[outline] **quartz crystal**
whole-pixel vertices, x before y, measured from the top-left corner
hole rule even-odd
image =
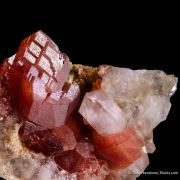
[[[115,102],[106,95],[106,94],[101,91],[91,91],[93,92],[88,92],[84,97],[83,102],[79,111],[92,127],[98,132],[102,134],[109,134],[121,132],[126,126],[126,122],[121,110]],[[99,109],[96,114],[95,109]],[[111,119],[111,121],[108,120]],[[100,122],[99,120],[100,118]]]
[[[107,65],[103,65],[95,68],[79,65],[72,65],[67,55],[61,52],[56,44],[42,31],[38,31],[30,36],[23,40],[16,54],[11,57],[6,59],[1,67],[0,74],[0,175],[6,179],[59,180],[134,180],[142,173],[149,164],[148,153],[153,153],[155,149],[153,141],[153,129],[162,121],[166,119],[171,107],[170,98],[176,90],[177,78],[172,75],[166,75],[163,71],[157,70],[133,70],[126,68],[120,68]]]
[[[147,155],[145,156],[147,152],[152,153],[155,149],[152,138],[153,130],[160,122],[166,119],[171,106],[170,102],[170,98],[176,90],[177,78],[172,75],[166,75],[163,71],[155,70],[133,70],[125,68],[119,68],[106,65],[98,67],[98,73],[101,79],[94,83],[95,87],[93,91],[86,93],[80,107],[79,112],[84,118],[87,124],[88,124],[94,129],[93,140],[97,151],[102,158],[113,168],[117,169],[116,177],[119,172],[119,178],[127,175],[126,169],[135,166],[140,166],[134,162],[141,162],[140,167],[140,173],[133,173],[136,174],[140,174],[148,164]],[[131,169],[135,170],[135,167]]]

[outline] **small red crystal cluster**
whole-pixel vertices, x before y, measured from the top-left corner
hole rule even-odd
[[[133,129],[128,128],[121,133],[103,136],[99,134],[94,130],[87,127],[83,122],[82,116],[78,113],[78,109],[80,93],[79,87],[76,85],[68,82],[68,78],[71,67],[68,57],[58,49],[57,45],[47,36],[43,32],[39,31],[28,37],[22,42],[18,51],[15,55],[7,59],[4,63],[1,69],[2,77],[2,81],[5,85],[11,98],[13,104],[19,116],[22,120],[23,124],[19,131],[19,133],[22,143],[27,147],[37,153],[42,153],[48,157],[51,157],[57,164],[60,169],[63,169],[71,173],[78,172],[82,172],[86,170],[98,176],[102,167],[106,167],[106,174],[108,171],[106,163],[113,169],[119,169],[128,167],[132,162],[139,158],[142,154],[141,150],[144,145],[142,140],[138,136]]]

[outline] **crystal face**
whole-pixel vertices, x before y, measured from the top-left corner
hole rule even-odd
[[[104,135],[105,134],[110,134],[118,132],[121,132],[126,126],[126,122],[121,111],[121,110],[115,102],[110,99],[107,95],[100,91],[94,91],[92,92],[86,93],[86,95],[84,97],[83,104],[82,102],[81,107],[79,111],[92,127],[98,132]],[[98,110],[96,114],[96,109],[99,109],[99,112]],[[111,121],[108,120],[111,119]],[[100,121],[98,120],[101,119]]]
[[[112,168],[117,168],[122,169],[128,167],[132,162],[141,157],[143,153],[142,148],[144,144],[142,140],[136,133],[132,128],[127,128],[121,133],[113,134],[105,136],[102,136],[95,132],[93,134],[93,139],[97,150],[100,154],[108,163]]]
[[[155,146],[153,142],[153,129],[162,121],[166,119],[171,106],[170,102],[170,98],[176,90],[177,78],[172,75],[166,75],[163,71],[155,70],[133,70],[125,68],[119,68],[106,65],[98,67],[98,74],[101,80],[98,79],[94,84],[94,88],[91,92],[87,92],[82,102],[79,111],[84,118],[87,125],[88,124],[94,129],[93,136],[93,141],[97,151],[102,159],[104,159],[112,168],[119,169],[119,177],[126,175],[128,170],[133,171],[137,168],[138,173],[133,174],[141,174],[148,164],[147,152],[151,153],[155,150]]]
[[[20,135],[23,143],[29,148],[36,152],[36,153],[40,153],[40,152],[46,155],[49,155],[56,152],[61,151],[70,150],[74,149],[77,143],[73,133],[71,130],[71,129],[64,125],[62,126],[50,129],[43,130],[42,128],[35,125],[29,122],[25,122],[23,126],[21,128],[19,132]]]
[[[116,133],[118,132],[117,127],[123,126],[119,130],[120,133],[127,126],[131,126],[135,129],[145,138],[150,136],[153,130],[161,121],[165,120],[169,112],[171,106],[170,101],[171,95],[175,92],[176,88],[177,79],[172,75],[166,75],[164,72],[156,70],[133,70],[124,68],[120,68],[109,66],[100,66],[98,71],[99,75],[102,79],[101,83],[99,86],[99,88],[85,95],[79,111],[89,124],[93,127],[95,127],[96,131],[102,135]],[[105,109],[107,114],[105,119],[101,120],[101,112]],[[113,120],[111,116],[116,117],[117,121],[112,120],[109,122],[109,118]],[[101,94],[104,94],[103,103],[101,102],[102,96]],[[115,109],[119,109],[120,114],[119,115]],[[112,124],[110,125],[106,126],[108,122]],[[108,105],[108,109],[104,105]],[[116,108],[114,108],[114,104],[116,104]],[[103,132],[101,131],[103,126]],[[111,132],[108,131],[111,129]],[[96,119],[92,118],[96,117]]]
[[[8,179],[23,179],[27,177],[30,179],[79,180],[119,180],[136,179],[145,169],[149,165],[148,153],[153,153],[155,149],[153,141],[153,129],[162,121],[166,119],[171,107],[170,98],[176,90],[177,82],[177,78],[172,75],[166,75],[163,71],[157,70],[133,70],[126,68],[120,68],[107,65],[103,65],[95,68],[79,65],[72,65],[66,55],[60,51],[55,43],[45,34],[41,31],[39,31],[23,40],[16,54],[10,58],[6,59],[1,67],[0,76],[0,165],[0,175]]]
[[[70,69],[70,66],[68,57],[60,51],[55,43],[46,35],[41,31],[37,31],[39,32],[35,33],[23,40],[16,54],[12,57],[8,59],[2,70],[5,78],[4,82],[5,82],[10,95],[16,108],[23,118],[35,123],[46,128],[54,127],[56,126],[63,125],[66,118],[70,112],[74,103],[73,101],[78,99],[79,93],[79,89],[74,85],[69,85],[64,83],[67,81]],[[61,113],[56,109],[61,109]]]

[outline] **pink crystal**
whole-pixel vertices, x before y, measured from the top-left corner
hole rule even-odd
[[[74,111],[77,106],[79,102],[79,89],[76,85],[66,83],[63,87],[62,91],[57,91],[48,95],[44,101],[40,103],[35,97],[34,100],[32,104],[31,109],[28,116],[28,119],[37,124],[40,125],[45,128],[49,128],[58,127],[64,124],[69,115]],[[40,88],[33,88],[36,89],[37,90]]]
[[[54,159],[58,165],[60,169],[63,169],[71,173],[73,173],[77,172],[78,174],[78,179],[84,179],[92,177],[95,179],[104,179],[108,173],[108,169],[107,165],[104,161],[100,160],[99,160],[94,156],[93,155],[89,157],[83,157],[80,153],[75,150],[73,151],[67,151],[59,153],[54,156]]]
[[[85,142],[81,141],[79,143],[78,141],[76,148],[77,152],[83,156],[83,157],[88,158],[93,154],[91,154],[94,150],[94,145],[92,143],[84,141]]]
[[[50,155],[55,152],[69,150],[73,150],[75,147],[77,142],[71,129],[64,125],[60,127],[51,129],[47,129],[45,130],[43,129],[39,126],[33,124],[27,121],[24,124],[21,128],[19,132],[22,142],[25,146],[37,153],[42,153],[46,155]]]
[[[58,151],[60,152],[74,149],[77,143],[76,137],[80,135],[74,131],[78,130],[75,123],[72,129],[68,127],[68,123],[73,119],[82,118],[74,113],[77,109],[79,101],[80,93],[79,87],[76,85],[67,83],[70,69],[69,58],[59,50],[56,44],[46,35],[42,32],[38,31],[27,38],[22,42],[18,51],[15,55],[8,59],[6,59],[1,69],[2,81],[6,87],[10,95],[12,103],[23,121],[23,126],[21,127],[19,132],[22,142],[25,146],[38,153],[42,153],[48,156]]]
[[[99,153],[101,157],[105,159],[112,168],[118,169],[122,169],[127,167],[133,162],[137,159],[142,156],[142,148],[144,144],[142,140],[132,128],[129,128],[120,133],[104,136],[97,134],[99,133],[94,132],[93,135],[93,141],[95,145],[96,149]]]
[[[57,127],[63,125],[70,113],[76,108],[78,101],[79,94],[79,90],[77,86],[64,83],[67,81],[70,69],[69,59],[66,55],[60,52],[56,44],[47,36],[43,32],[39,31],[24,40],[21,44],[19,49],[16,55],[6,60],[4,64],[2,69],[4,80],[14,105],[18,112],[21,116],[23,120],[28,120],[45,128]]]
[[[89,92],[85,95],[80,107],[79,112],[96,131],[101,134],[104,135],[121,132],[126,126],[126,122],[122,112],[121,110],[115,102],[104,93],[100,91],[96,90],[96,91]]]
[[[142,153],[142,156],[136,160],[130,165],[127,168],[115,170],[111,170],[110,174],[107,179],[117,180],[122,179],[126,179],[135,180],[138,176],[142,174],[147,166],[148,166],[149,162],[149,161],[147,153]]]

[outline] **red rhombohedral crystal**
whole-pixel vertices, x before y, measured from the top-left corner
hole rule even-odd
[[[40,32],[35,33],[23,40],[17,53],[6,61],[6,63],[3,67],[5,82],[13,103],[16,109],[21,116],[23,120],[27,120],[39,125],[45,128],[57,127],[63,125],[68,115],[73,111],[77,104],[79,96],[79,88],[76,86],[71,84],[65,83],[67,81],[70,69],[69,58],[65,54],[60,51],[55,43],[47,36],[43,32],[39,31]]]
[[[23,125],[20,129],[19,133],[23,143],[32,150],[38,153],[42,153],[46,155],[49,155],[59,151],[69,150],[73,150],[77,143],[77,137],[81,136],[77,133],[79,128],[74,122],[69,126],[68,124],[74,119],[80,118],[82,124],[82,117],[77,113],[73,113],[77,108],[79,101],[79,96],[80,94],[79,87],[73,84],[68,83],[68,79],[70,68],[69,58],[59,50],[56,44],[46,35],[42,31],[38,31],[30,36],[23,40],[16,54],[5,61],[2,67],[1,72],[3,78],[2,81],[5,85],[11,98],[12,103],[20,117],[23,121]]]

